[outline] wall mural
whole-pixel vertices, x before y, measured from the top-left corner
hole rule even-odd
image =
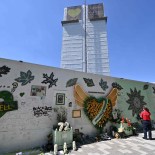
[[[106,98],[99,98],[91,97],[91,96],[85,100],[84,103],[84,111],[86,115],[95,127],[99,128],[103,128],[109,119],[111,115],[112,111],[112,106],[111,101]]]
[[[99,129],[102,129],[105,125],[111,116],[112,114],[112,107],[115,106],[117,98],[117,88],[112,88],[108,95],[105,97],[96,98],[92,96],[91,96],[84,91],[80,85],[75,85],[74,88],[74,97],[77,104],[81,107],[83,107],[85,113],[88,118],[95,127]]]
[[[108,87],[107,82],[102,79],[101,79],[99,83],[99,84],[104,91],[107,89],[108,89]]]
[[[46,96],[46,86],[44,86],[32,85],[31,87],[31,91],[30,95],[33,96],[40,96],[41,97]]]
[[[130,93],[127,93],[127,94],[129,98],[126,102],[129,104],[130,104],[128,108],[128,110],[132,110],[132,114],[134,117],[135,114],[139,114],[142,110],[144,105],[148,104],[144,102],[144,96],[141,96],[141,91],[139,91],[141,90],[137,91],[136,87],[134,90],[130,89]]]
[[[25,95],[24,91],[23,93],[22,91],[19,95],[22,97]]]
[[[72,102],[69,102],[68,105],[68,107],[72,107]]]
[[[149,87],[148,83],[147,85],[146,83],[143,87],[143,90],[147,90]]]
[[[96,86],[95,85],[94,83],[93,80],[88,78],[87,80],[87,78],[83,78],[88,87]]]
[[[0,85],[0,88],[3,88],[1,87],[6,88],[10,88],[10,86]]]
[[[75,85],[78,79],[79,78],[75,78],[68,80],[66,84],[66,87],[70,87]]]
[[[68,115],[67,110],[65,107],[60,106],[55,108],[54,107],[54,112],[58,113],[57,114],[57,121],[60,122],[66,122],[67,118],[67,113]]]
[[[115,83],[120,86],[120,88],[118,91],[117,108],[124,112],[122,112],[122,114],[125,118],[129,118],[133,123],[138,123],[140,127],[141,125],[141,123],[138,118],[139,114],[142,110],[142,107],[145,105],[149,108],[151,113],[153,114],[154,113],[153,109],[155,108],[154,102],[155,94],[154,96],[153,90],[153,86],[151,87],[152,84],[150,84],[142,82],[130,80],[122,79],[115,79]],[[152,114],[152,119],[154,119],[155,118]],[[117,87],[118,89],[119,89],[119,87]],[[115,85],[116,87],[116,84]]]
[[[20,82],[22,86],[27,85],[25,84],[31,83],[32,80],[34,80],[34,76],[32,76],[32,73],[29,69],[26,73],[24,72],[20,72],[20,77],[16,79],[15,80],[15,81]]]
[[[12,87],[11,92],[14,92],[18,86],[18,84],[19,83],[15,82],[13,84],[12,82],[13,88]]]
[[[148,84],[144,84],[140,82],[132,81],[127,81],[120,79],[116,80],[116,82],[112,82],[111,86],[109,85],[108,87],[108,82],[101,79],[99,83],[103,91],[106,91],[109,87],[113,86],[108,94],[109,95],[98,97],[99,98],[90,95],[89,92],[85,92],[81,86],[77,84],[74,85],[74,95],[75,103],[82,108],[83,108],[85,114],[94,126],[98,129],[102,129],[111,118],[114,109],[119,107],[122,112],[122,116],[127,117],[133,120],[134,123],[138,123],[138,119],[137,118],[138,114],[142,111],[143,106],[146,105],[150,104],[150,98],[146,96],[148,92],[145,91],[153,92],[151,93],[155,93],[155,87],[149,87],[149,85]],[[117,107],[115,107],[115,106],[117,102]]]
[[[114,111],[117,107],[121,112],[120,119],[122,117],[131,119],[132,122],[136,124],[137,122],[137,129],[140,122],[136,117],[142,109],[143,104],[149,107],[152,114],[152,120],[155,120],[154,112],[155,106],[154,102],[155,98],[155,84],[150,84],[146,82],[140,82],[131,80],[108,77],[94,75],[86,76],[88,74],[81,73],[77,76],[72,72],[66,72],[65,79],[68,78],[65,82],[62,78],[60,81],[61,73],[57,70],[47,72],[41,71],[45,68],[40,68],[41,73],[42,74],[37,74],[39,70],[36,70],[35,74],[28,69],[23,72],[19,71],[17,66],[16,71],[2,65],[4,67],[0,67],[0,79],[2,79],[0,89],[0,119],[5,119],[5,113],[9,112],[11,114],[13,110],[18,110],[18,104],[20,103],[21,108],[19,112],[15,115],[14,119],[16,119],[16,116],[29,105],[32,100],[31,113],[39,122],[39,118],[51,118],[52,125],[56,121],[61,122],[67,120],[67,114],[68,116],[68,120],[73,124],[73,128],[80,126],[80,130],[84,132],[88,129],[85,129],[89,126],[90,128],[88,132],[92,130],[92,126],[99,130],[103,130],[103,128],[107,129],[107,122],[112,125],[112,121],[110,119],[113,114],[114,119],[115,117]],[[42,86],[47,89],[53,87],[54,91],[58,91],[56,85],[60,86],[62,89],[56,97],[56,92],[52,93],[53,89],[49,89],[48,97],[46,96],[47,101],[41,102],[37,97],[33,97],[28,95],[29,91],[33,92],[31,89],[35,88],[36,96],[40,96],[39,92],[42,91]],[[42,95],[47,95],[46,89],[43,89]],[[53,105],[61,110],[54,111]],[[15,76],[12,80],[8,81],[11,79],[10,74]],[[52,121],[55,119],[54,113],[57,116],[57,120]],[[56,100],[58,101],[58,105],[54,105]],[[33,87],[35,83],[37,85],[41,84],[39,86]],[[63,110],[60,109],[61,105],[65,109]],[[52,102],[51,106],[45,103],[51,103]],[[38,80],[34,79],[37,75]],[[11,86],[10,88],[6,87],[9,85]],[[26,85],[25,89],[21,86],[25,86]],[[14,99],[19,99],[18,102]],[[86,90],[82,89],[86,87]],[[75,102],[78,105],[74,105]],[[9,128],[12,126],[8,126],[8,130]],[[48,126],[45,125],[46,129]],[[83,84],[83,88],[81,87]],[[64,94],[61,92],[65,92]],[[89,93],[91,92],[95,94]],[[36,105],[38,102],[38,106]],[[12,74],[10,73],[15,72]]]
[[[34,116],[39,117],[44,116],[48,116],[50,111],[51,113],[52,111],[52,107],[49,107],[45,106],[43,107],[33,107]]]
[[[1,101],[0,104],[0,117],[2,117],[6,112],[16,110],[18,109],[18,105],[16,100],[15,102],[13,96],[9,91],[0,91],[0,99],[4,101]]]
[[[21,105],[25,105],[27,103],[25,102],[21,102]]]
[[[155,87],[150,87],[149,83],[141,83],[130,81],[126,81],[123,79],[116,79],[112,84],[108,84],[109,80],[105,81],[101,78],[97,84],[101,87],[103,92],[90,92],[92,91],[85,92],[81,86],[77,84],[78,78],[71,78],[66,83],[66,88],[69,87],[74,86],[74,95],[75,101],[78,106],[84,110],[84,113],[95,127],[99,129],[103,128],[111,117],[113,110],[115,110],[114,106],[117,104],[118,108],[123,109],[123,115],[135,117],[141,112],[143,106],[150,104],[150,98],[146,96],[148,91],[155,95]],[[18,109],[17,101],[14,101],[13,97],[12,92],[15,92],[18,86],[18,81],[23,86],[29,83],[34,79],[35,75],[34,77],[29,69],[27,72],[20,72],[20,77],[16,78],[14,83],[12,85],[11,92],[8,91],[0,91],[0,97],[5,101],[0,101],[0,117],[2,117],[6,112]],[[57,85],[58,78],[54,78],[54,74],[52,71],[50,75],[44,73],[43,76],[44,80],[40,83],[48,84],[48,88],[50,88]],[[42,96],[40,97],[46,96],[46,86],[31,85],[31,91],[30,95],[33,96]],[[33,107],[34,116],[38,117],[43,116],[48,116],[48,113],[52,111],[52,107]],[[56,105],[65,105],[65,93],[57,93],[55,97],[56,97]],[[92,87],[96,85],[92,78],[86,78],[82,77],[87,87]],[[2,66],[0,69],[0,77],[10,72],[10,68],[6,66]],[[95,97],[90,95],[90,93],[96,93],[101,94],[101,97]],[[25,92],[20,92],[19,94],[22,98],[25,94]],[[1,85],[0,88],[9,88],[9,86]],[[68,107],[72,107],[72,102],[67,103]],[[108,88],[112,89],[107,93]],[[103,95],[108,93],[107,97]],[[23,101],[20,105],[25,104]]]
[[[121,85],[120,86],[117,82],[113,82],[112,85],[113,88],[117,88],[118,90],[122,90],[123,89]]]
[[[54,79],[54,73],[52,72],[48,78],[48,75],[47,74],[43,74],[43,78],[45,78],[45,80],[40,83],[45,83],[45,84],[49,83],[49,84],[48,88],[52,87],[54,84],[56,87],[56,83],[58,80],[58,78]]]
[[[0,77],[2,77],[2,74],[6,74],[10,72],[10,68],[4,65],[5,66],[0,67]]]

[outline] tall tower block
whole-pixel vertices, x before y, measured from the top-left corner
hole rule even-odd
[[[103,5],[102,3],[99,4],[86,5],[78,6],[68,7],[64,9],[64,17],[62,22],[63,32],[62,46],[61,61],[61,68],[70,69],[72,70],[85,72],[98,74],[110,76],[110,71],[108,54],[107,33],[106,27],[107,21],[107,17],[104,16],[104,12]]]

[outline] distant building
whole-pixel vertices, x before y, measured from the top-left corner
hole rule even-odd
[[[70,69],[72,70],[85,72],[98,74],[105,75],[110,75],[110,71],[108,53],[107,34],[106,25],[107,21],[107,17],[104,16],[103,4],[91,4],[93,5],[88,5],[68,7],[64,9],[64,18],[62,22],[63,32],[62,46],[61,63],[61,68]]]

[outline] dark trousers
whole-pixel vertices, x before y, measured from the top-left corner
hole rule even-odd
[[[147,121],[143,120],[143,126],[144,138],[147,139],[147,131],[148,133],[149,139],[153,138],[152,137],[152,135],[151,128],[152,128],[151,125],[151,121]]]

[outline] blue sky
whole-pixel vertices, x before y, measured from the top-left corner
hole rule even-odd
[[[60,62],[62,42],[62,29],[61,22],[63,18],[63,12],[65,7],[81,5],[84,4],[84,0],[0,0],[0,58],[3,58],[15,60],[20,60],[27,62],[49,66],[60,67]],[[154,72],[155,65],[154,61],[155,55],[155,8],[154,10],[155,0],[87,0],[87,4],[103,3],[104,5],[105,14],[108,18],[107,26],[108,40],[109,55],[111,75],[112,77],[116,77],[147,82],[155,82],[155,70]]]

